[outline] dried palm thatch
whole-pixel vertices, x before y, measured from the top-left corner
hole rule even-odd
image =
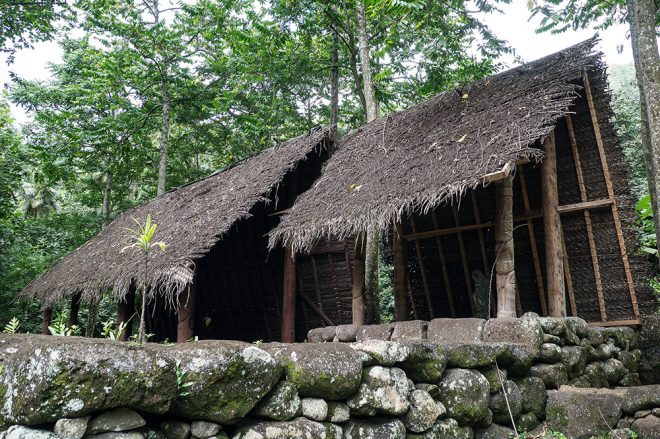
[[[121,251],[129,242],[128,227],[135,228],[134,218],[143,223],[148,213],[158,226],[153,240],[166,242],[168,248],[163,252],[154,252],[149,262],[148,289],[171,298],[183,290],[192,280],[195,260],[205,255],[213,245],[221,239],[235,222],[250,216],[250,210],[258,203],[268,203],[273,192],[287,174],[313,153],[321,151],[330,135],[329,128],[323,128],[283,143],[196,182],[175,189],[149,202],[125,212],[93,238],[58,262],[49,270],[32,281],[22,293],[24,297],[39,297],[49,306],[71,293],[81,293],[84,300],[91,300],[110,290],[120,299],[126,295],[131,284],[139,284],[143,275],[143,259],[131,251]]]
[[[542,156],[541,150],[532,146],[544,138],[564,115],[577,97],[580,89],[576,82],[581,76],[582,69],[599,72],[605,71],[600,53],[594,53],[595,39],[591,39],[560,52],[440,95],[407,110],[385,116],[345,136],[331,159],[325,165],[321,177],[310,190],[298,198],[290,212],[270,234],[271,248],[281,242],[297,251],[309,250],[319,239],[334,237],[341,239],[365,231],[370,224],[377,224],[382,231],[391,228],[395,221],[412,212],[424,213],[444,203],[459,199],[468,190],[484,185],[484,176],[505,169],[515,169],[515,162],[525,159],[537,162]]]

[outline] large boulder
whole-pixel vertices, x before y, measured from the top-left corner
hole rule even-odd
[[[109,432],[121,432],[136,429],[145,426],[146,422],[141,415],[133,410],[126,408],[119,408],[106,411],[91,419],[87,427],[86,434],[90,435],[95,434]]]
[[[416,382],[423,382],[427,383],[436,382],[440,380],[447,364],[447,353],[445,347],[436,342],[430,341],[413,341],[405,344],[408,350],[408,357],[398,366],[405,371],[409,378]]]
[[[394,323],[394,330],[391,336],[391,340],[395,341],[399,341],[422,340],[427,338],[427,334],[428,322],[420,320],[413,320],[411,321],[402,321]]]
[[[354,394],[360,384],[362,373],[362,359],[364,354],[340,343],[300,344],[280,344],[275,343],[261,346],[272,355],[284,366],[287,379],[296,386],[300,395],[306,397],[322,398],[328,400],[340,400],[345,399]]]
[[[490,388],[488,380],[480,373],[474,370],[458,369],[448,369],[439,383],[440,393],[440,400],[446,408],[448,416],[455,419],[462,425],[468,425],[487,426],[490,422],[492,418],[492,414],[489,409]]]
[[[486,323],[485,319],[471,318],[461,318],[457,319],[443,318],[430,320],[427,330],[427,339],[443,343],[477,343],[482,341],[483,329]]]
[[[506,391],[506,397],[503,390],[501,390],[491,396],[489,406],[493,414],[493,421],[502,424],[509,424],[511,421],[511,415],[515,418],[521,413],[522,405],[522,394],[515,382],[509,380],[504,382],[504,388]]]
[[[640,410],[649,409],[656,407],[660,407],[660,384],[655,385],[650,385],[630,388],[625,391],[624,398],[622,405],[623,410],[628,414],[632,414]]]
[[[376,340],[369,340],[350,344],[350,347],[360,352],[366,353],[372,360],[372,364],[375,364],[383,366],[391,366],[408,358],[409,352],[408,347],[400,343],[390,341]]]
[[[21,334],[0,336],[0,361],[4,370],[0,379],[0,417],[8,424],[33,425],[56,421],[61,418],[81,417],[95,411],[125,406],[156,414],[164,414],[170,407],[170,402],[176,395],[176,382],[175,363],[164,355],[164,349],[157,345],[148,345],[144,347],[132,347],[125,343],[78,337],[59,337]]]
[[[494,364],[498,356],[503,353],[504,348],[498,344],[492,343],[455,343],[447,344],[447,352],[448,357],[447,362],[448,367],[455,368],[478,368]]]
[[[266,352],[251,344],[234,341],[210,341],[205,341],[179,344],[168,347],[165,351],[171,360],[177,362],[188,386],[185,393],[178,396],[172,405],[172,412],[183,417],[228,424],[235,423],[251,411],[262,398],[268,394],[281,377],[282,369],[278,362]]]
[[[586,439],[609,431],[610,426],[615,426],[623,413],[621,407],[622,397],[620,392],[608,389],[580,389],[567,386],[563,386],[558,390],[549,392],[546,410],[546,418],[548,426],[554,430],[563,432],[567,437],[578,439]]]
[[[556,389],[568,382],[568,376],[565,365],[561,363],[554,364],[538,364],[531,367],[529,375],[531,376],[540,378],[548,389]]]
[[[279,382],[269,394],[262,400],[258,404],[252,412],[256,416],[282,421],[290,420],[300,414],[301,406],[301,401],[296,388],[292,383],[284,380]]]
[[[444,406],[433,399],[428,392],[421,390],[414,390],[410,397],[410,409],[406,414],[404,420],[404,424],[407,430],[413,432],[420,433],[430,429],[438,418],[443,412]]]
[[[364,415],[369,415],[373,416],[377,413],[392,415],[401,415],[407,412],[410,405],[409,400],[410,393],[414,390],[404,371],[398,368],[388,368],[380,366],[373,366],[364,369],[363,374],[362,381],[356,394],[348,400],[348,405],[353,412]]]
[[[356,335],[356,339],[359,343],[361,341],[374,340],[380,340],[389,341],[394,330],[394,324],[390,323],[384,323],[386,324],[368,325],[363,325],[358,328]]]
[[[55,423],[54,432],[62,439],[81,439],[85,435],[90,417],[86,416],[87,417],[75,418],[64,418],[60,419]]]
[[[0,432],[0,436],[6,439],[59,439],[59,436],[52,432],[44,430],[36,429],[18,425],[10,427],[4,435],[4,437]]]
[[[501,342],[532,345],[538,352],[543,342],[543,330],[538,318],[498,318],[488,320],[484,327],[483,336],[483,341],[488,342]]]
[[[344,433],[344,439],[404,439],[407,437],[405,428],[402,422],[397,419],[381,419],[375,418],[366,420],[352,420],[345,426]]]
[[[522,396],[521,405],[521,411],[524,413],[531,413],[535,415],[538,420],[544,419],[547,399],[547,395],[544,383],[539,377],[527,377],[525,378],[518,378],[514,380],[518,387]]]
[[[647,415],[647,416],[637,419],[632,423],[631,428],[637,435],[637,437],[647,439],[660,439],[660,417],[657,417],[651,414]]]
[[[325,424],[300,417],[289,421],[265,421],[261,422],[249,421],[239,426],[234,434],[233,439],[308,439],[312,438],[325,439],[341,439],[336,434],[336,429],[332,427],[332,424]]]

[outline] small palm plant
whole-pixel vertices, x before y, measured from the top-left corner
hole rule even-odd
[[[164,252],[166,245],[162,242],[152,242],[157,226],[155,223],[152,223],[150,214],[147,215],[144,225],[134,218],[132,219],[137,225],[136,229],[126,228],[130,233],[132,243],[122,249],[122,252],[128,249],[135,249],[142,253],[144,265],[144,273],[142,281],[142,302],[139,329],[138,340],[141,344],[145,342],[145,322],[146,312],[147,294],[148,262],[152,249],[157,248]]]

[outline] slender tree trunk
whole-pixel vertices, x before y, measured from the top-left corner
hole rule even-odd
[[[48,306],[43,308],[43,315],[41,329],[41,334],[46,335],[50,334],[49,327],[51,325],[53,313],[53,309],[52,306]]]
[[[331,93],[330,106],[330,123],[333,128],[333,135],[336,131],[336,127],[338,123],[339,115],[339,74],[338,57],[339,55],[338,38],[337,32],[333,32],[333,36],[331,58]]]
[[[366,106],[366,114],[367,122],[370,122],[378,118],[379,112],[372,80],[369,47],[364,0],[356,0],[357,10],[358,38],[360,62],[361,64],[363,88]]]
[[[365,254],[365,323],[377,323],[379,319],[378,279],[379,249],[379,232],[377,224],[370,224],[367,231]],[[357,19],[359,51],[362,74],[362,79],[367,122],[375,121],[379,115],[371,74],[371,67],[365,9],[364,0],[357,0],[356,4],[357,10]]]
[[[102,212],[103,227],[107,226],[110,222],[111,202],[111,193],[112,189],[113,175],[110,171],[106,173],[105,182],[103,196]]]
[[[88,308],[88,312],[85,333],[85,337],[94,337],[95,332],[99,306],[100,298],[96,299],[92,299],[89,303]]]
[[[628,0],[628,10],[631,33],[631,42],[635,64],[637,81],[640,93],[642,141],[645,162],[647,169],[647,178],[653,211],[656,231],[660,234],[660,201],[657,197],[660,193],[660,56],[658,50],[655,19],[657,8],[653,0]]]
[[[72,295],[70,307],[70,311],[68,325],[70,327],[74,326],[78,326],[79,322],[79,313],[81,297],[81,293],[76,293]]]
[[[162,123],[160,137],[160,156],[158,178],[157,195],[159,196],[165,193],[166,186],[167,166],[169,140],[170,120],[170,102],[168,80],[167,72],[163,71],[161,78],[162,108]]]

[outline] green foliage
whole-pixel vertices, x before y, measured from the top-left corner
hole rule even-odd
[[[651,203],[650,196],[647,194],[640,199],[636,205],[638,216],[639,227],[641,232],[640,237],[640,247],[641,251],[652,255],[658,258],[657,238],[655,228]]]
[[[80,335],[80,328],[76,325],[68,326],[67,322],[68,316],[64,313],[58,313],[56,317],[50,326],[47,327],[51,335],[58,336],[73,336]]]
[[[13,317],[5,326],[2,333],[11,334],[17,333],[20,328],[21,324],[19,320],[15,317]]]
[[[379,303],[380,321],[383,323],[393,322],[395,317],[394,312],[394,299],[393,276],[394,268],[392,264],[388,264],[382,257],[379,266]]]
[[[126,322],[122,321],[116,329],[114,321],[108,320],[101,322],[102,328],[101,333],[102,337],[112,340],[120,340],[125,333],[127,328],[128,324],[133,317],[133,316]]]
[[[179,360],[177,360],[175,366],[176,379],[177,387],[177,397],[184,397],[189,395],[189,389],[194,383],[190,381],[187,373],[181,369],[181,364]]]

